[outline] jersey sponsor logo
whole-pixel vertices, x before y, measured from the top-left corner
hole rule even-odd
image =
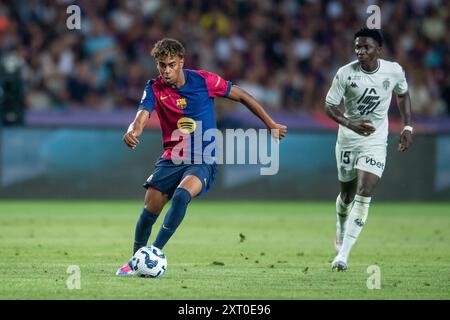
[[[358,85],[354,82],[352,82],[350,86],[350,87],[354,88],[358,88]]]
[[[366,88],[363,94],[357,102],[358,105],[357,108],[360,112],[361,115],[367,115],[371,113],[381,104],[380,97],[374,88]]]
[[[357,80],[361,80],[361,76],[359,75],[351,75],[353,76],[348,76],[347,80],[349,81],[353,80],[353,81]]]
[[[166,95],[168,96],[161,96],[161,98],[159,99],[164,100],[170,97],[170,95]]]
[[[184,118],[180,118],[177,122],[177,126],[180,131],[184,134],[189,134],[194,132],[196,128],[196,124],[195,120],[191,119],[192,118],[182,117]]]
[[[176,100],[176,105],[180,110],[181,108],[181,110],[186,108],[187,106],[186,100],[185,98],[181,98]]]
[[[384,170],[384,166],[385,166],[383,162],[375,160],[375,159],[368,157],[366,157],[365,162],[365,163],[376,167]]]

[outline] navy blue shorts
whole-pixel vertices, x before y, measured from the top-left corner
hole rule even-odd
[[[217,164],[175,164],[169,159],[160,158],[156,163],[154,172],[142,186],[147,189],[150,187],[168,195],[170,199],[178,186],[185,176],[192,175],[198,177],[202,183],[203,187],[201,191],[198,195],[201,195],[207,192],[213,185],[216,177],[217,169]]]

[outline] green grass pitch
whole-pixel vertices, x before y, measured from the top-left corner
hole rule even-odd
[[[330,263],[335,254],[333,244],[335,225],[334,203],[274,202],[210,202],[196,199],[190,206],[185,219],[164,250],[168,260],[168,269],[163,279],[119,278],[114,275],[117,268],[127,261],[130,255],[135,223],[141,209],[141,203],[137,201],[121,202],[106,202],[6,201],[0,201],[0,299],[235,299],[450,299],[450,203],[386,203],[374,201],[370,209],[368,221],[350,257],[350,270],[344,273],[331,272]],[[67,269],[69,265],[78,265],[81,271],[81,289],[68,289],[66,283],[69,276]],[[371,264],[380,267],[381,289],[368,289],[367,282],[371,274],[366,271]],[[161,216],[155,226],[150,240],[153,241],[162,220]]]

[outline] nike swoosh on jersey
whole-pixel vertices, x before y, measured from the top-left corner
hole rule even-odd
[[[168,96],[161,96],[160,100],[161,99],[162,100],[166,99],[170,97],[170,95],[166,95]]]

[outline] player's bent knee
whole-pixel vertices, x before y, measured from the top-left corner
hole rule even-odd
[[[153,213],[154,214],[159,215],[162,211],[164,207],[168,200],[169,199],[162,198],[160,199],[145,199],[147,200],[144,204],[144,208]]]
[[[351,203],[354,199],[355,194],[351,194],[347,192],[341,192],[340,195],[341,200],[346,204],[347,204]]]
[[[183,188],[177,188],[172,198],[172,202],[175,203],[179,203],[185,205],[186,205],[190,202],[192,198],[191,195],[188,190],[187,190]]]
[[[163,206],[156,206],[149,203],[150,204],[145,204],[144,207],[145,209],[153,214],[158,215],[160,214],[163,208]]]
[[[168,201],[169,200],[168,195],[164,194],[157,190],[150,188],[149,188],[146,193],[144,201],[144,208],[149,211],[155,214],[159,215],[162,211],[165,205]]]
[[[373,188],[372,187],[364,186],[360,186],[362,187],[358,187],[357,194],[361,196],[367,197],[371,197],[372,195]]]
[[[199,177],[198,177],[194,175],[188,175],[182,180],[177,189],[184,189],[188,191],[191,196],[191,197],[195,197],[197,195],[202,191],[203,185]]]

